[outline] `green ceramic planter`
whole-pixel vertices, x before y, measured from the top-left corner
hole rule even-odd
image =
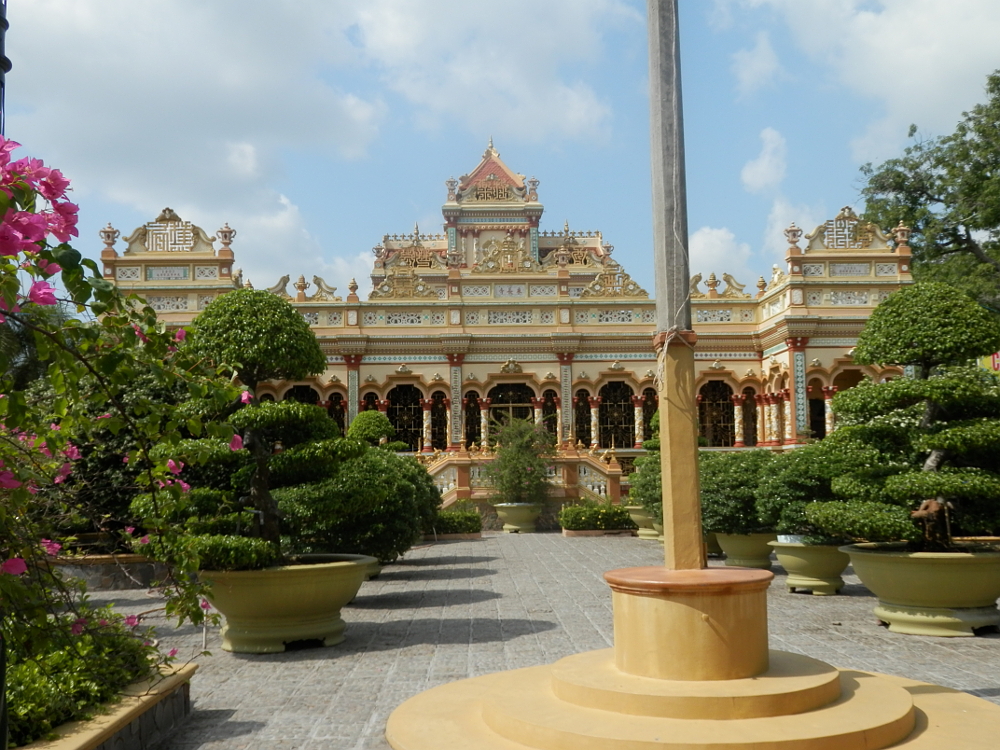
[[[222,650],[238,653],[275,653],[284,651],[286,643],[301,640],[322,640],[324,646],[331,646],[344,641],[345,624],[340,615],[341,608],[354,598],[373,565],[378,565],[375,558],[362,555],[309,555],[310,564],[288,565],[253,571],[201,571],[198,576],[212,586],[208,599],[227,619],[222,631]]]
[[[974,636],[976,628],[1000,626],[1000,612],[997,608],[997,600],[1000,595],[1000,551],[962,552],[909,552],[897,545],[882,545],[866,543],[845,546],[840,549],[849,554],[855,573],[880,601],[872,612],[894,632],[919,635],[946,636]]]
[[[836,595],[845,584],[841,575],[851,559],[835,545],[812,545],[776,541],[768,543],[774,550],[779,563],[787,572],[786,586],[791,593],[797,590],[809,590],[814,595]]]
[[[638,537],[644,539],[655,539],[659,537],[654,528],[652,514],[641,505],[630,505],[625,507],[632,521],[638,526]]]
[[[542,510],[542,506],[538,504],[520,503],[503,503],[494,505],[499,518],[503,523],[503,531],[507,533],[531,533],[536,531],[536,522]]]
[[[765,533],[742,535],[717,533],[717,540],[726,555],[725,565],[730,566],[745,567],[763,569],[770,569],[772,564],[770,542],[776,540],[776,534],[770,533]]]

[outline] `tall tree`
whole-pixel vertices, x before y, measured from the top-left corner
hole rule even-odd
[[[918,279],[941,281],[963,289],[995,311],[1000,312],[1000,74],[1000,69],[988,76],[986,87],[987,101],[964,113],[953,134],[926,140],[918,138],[916,126],[911,126],[909,136],[915,140],[900,156],[875,166],[869,163],[861,168],[867,183],[861,192],[866,202],[864,218],[887,229],[901,221],[912,229],[913,269]]]

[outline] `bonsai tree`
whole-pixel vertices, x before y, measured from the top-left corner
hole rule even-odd
[[[762,521],[757,512],[754,491],[761,477],[770,467],[775,458],[769,450],[745,450],[736,452],[702,453],[699,457],[700,486],[703,528],[707,532],[742,535],[774,531],[773,526]]]
[[[897,538],[921,536],[924,549],[950,549],[954,533],[991,533],[1000,527],[1000,387],[997,377],[967,363],[973,359],[1000,349],[1000,321],[964,293],[941,283],[920,283],[896,292],[875,309],[860,337],[853,357],[860,364],[896,365],[912,368],[913,376],[876,384],[866,383],[836,395],[833,405],[841,425],[831,437],[867,454],[867,459],[832,480],[830,486],[835,495],[853,502],[841,506],[821,503],[806,508],[806,518],[817,526],[863,539],[865,529],[851,529],[852,517],[861,525],[876,526],[878,511],[898,528],[900,515],[908,511],[915,525],[898,532]],[[886,513],[886,505],[899,507]]]
[[[395,430],[387,416],[380,411],[370,409],[357,414],[348,428],[347,437],[363,441],[372,446],[379,445],[381,441],[391,439],[395,434]]]
[[[494,503],[531,504],[543,504],[550,494],[550,485],[546,473],[555,451],[554,437],[543,427],[528,420],[511,419],[500,427],[497,437],[496,458],[486,466],[485,473],[493,488]]]
[[[249,390],[249,396],[236,405],[250,404],[260,381],[272,379],[298,380],[324,371],[326,360],[313,333],[306,322],[289,303],[266,291],[239,289],[217,298],[197,317],[193,350],[218,365],[232,364],[238,378]],[[261,424],[252,417],[245,417],[241,444],[252,454],[256,467],[250,486],[250,496],[254,506],[261,515],[262,538],[274,544],[280,544],[280,531],[277,507],[269,492],[268,477],[268,463],[274,444]]]

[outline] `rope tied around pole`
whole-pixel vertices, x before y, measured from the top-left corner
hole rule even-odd
[[[673,341],[678,340],[693,350],[695,345],[684,335],[679,327],[675,325],[662,334],[657,335],[657,342],[662,335],[662,343],[657,353],[657,367],[654,379],[654,384],[658,392],[662,392],[666,383],[666,362],[667,350]]]

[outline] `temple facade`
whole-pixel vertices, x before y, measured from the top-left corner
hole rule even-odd
[[[471,173],[447,180],[441,233],[386,234],[374,249],[373,291],[362,301],[353,278],[342,296],[321,277],[279,280],[269,291],[290,301],[311,326],[327,358],[327,371],[305,381],[261,384],[262,399],[294,399],[321,404],[345,428],[360,410],[382,409],[414,452],[463,453],[487,449],[490,424],[506,415],[544,422],[566,451],[613,450],[626,473],[656,410],[654,334],[655,306],[648,292],[613,258],[613,248],[599,231],[543,230],[538,181],[509,170],[491,143]],[[834,393],[868,379],[896,377],[898,370],[857,366],[850,357],[858,335],[874,306],[911,278],[907,228],[901,226],[887,234],[846,209],[808,234],[793,225],[788,228],[786,262],[750,289],[726,273],[690,279],[702,444],[710,448],[783,447],[826,436],[836,426],[828,403]],[[122,239],[111,225],[101,232],[105,247],[101,254],[105,278],[140,294],[171,326],[188,324],[217,296],[249,283],[234,266],[233,231],[226,225],[213,237],[169,209]]]

